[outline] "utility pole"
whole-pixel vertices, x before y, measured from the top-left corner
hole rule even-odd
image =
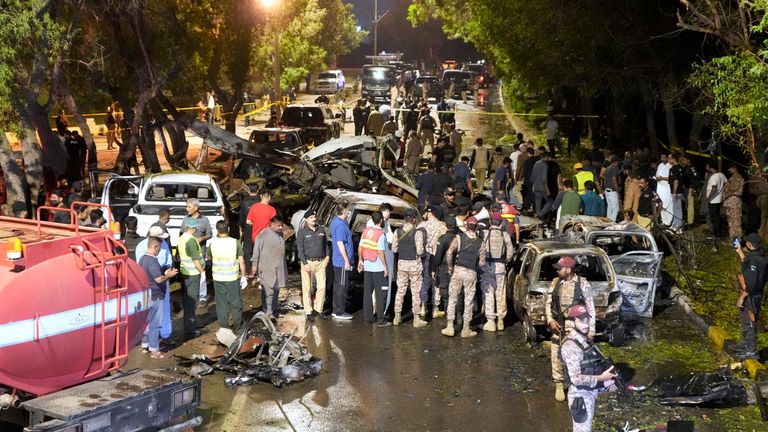
[[[389,10],[385,11],[380,17],[378,11],[378,0],[374,0],[374,17],[373,21],[374,27],[374,50],[373,54],[374,56],[378,55],[378,23],[388,14]]]

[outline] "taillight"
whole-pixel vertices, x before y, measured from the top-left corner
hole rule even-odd
[[[22,244],[20,239],[16,237],[7,240],[7,260],[16,260],[22,258]]]
[[[196,399],[195,395],[196,389],[195,387],[189,387],[189,388],[172,393],[172,409],[175,410],[182,407],[192,404]]]

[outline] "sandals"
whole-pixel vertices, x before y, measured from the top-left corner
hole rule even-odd
[[[150,357],[153,359],[165,359],[170,357],[170,353],[166,353],[161,351],[156,351],[158,352],[154,352],[150,353]]]

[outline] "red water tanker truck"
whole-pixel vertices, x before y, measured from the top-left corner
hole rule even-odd
[[[74,207],[86,203],[74,203],[70,209],[39,208],[37,220],[0,217],[0,430],[9,430],[12,424],[25,427],[25,431],[45,432],[139,431],[147,430],[180,431],[199,425],[202,419],[194,414],[200,402],[200,381],[165,372],[143,370],[121,371],[130,349],[139,343],[146,325],[150,293],[147,276],[136,262],[128,258],[125,248],[110,230],[78,226]],[[74,225],[40,221],[45,212],[67,211]]]

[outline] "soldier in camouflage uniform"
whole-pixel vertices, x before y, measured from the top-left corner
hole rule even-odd
[[[482,240],[477,233],[478,220],[474,217],[468,217],[465,222],[466,232],[462,232],[452,241],[446,254],[451,280],[449,286],[449,298],[447,310],[447,323],[446,328],[442,330],[442,334],[450,337],[454,336],[454,322],[458,297],[463,289],[464,297],[464,303],[463,326],[460,337],[472,337],[478,334],[470,329],[470,322],[472,318],[473,304],[476,290],[477,272],[478,263],[483,266],[485,259],[479,254]]]
[[[512,259],[514,249],[509,232],[500,228],[503,220],[501,213],[492,213],[490,218],[491,224],[487,231],[479,252],[480,256],[485,258],[485,266],[481,266],[481,285],[487,321],[483,328],[485,332],[502,331],[504,327],[504,319],[507,311],[506,306],[506,263]]]
[[[574,272],[576,261],[571,256],[562,256],[554,266],[558,271],[558,277],[553,280],[546,299],[545,311],[548,324],[552,332],[551,345],[551,359],[552,375],[556,388],[555,399],[560,402],[565,400],[562,365],[558,355],[560,347],[560,341],[573,330],[573,321],[565,320],[566,313],[569,307],[574,304],[582,304],[586,306],[590,316],[588,336],[590,340],[595,336],[595,310],[590,283]]]
[[[560,355],[561,359],[565,366],[568,389],[568,402],[573,422],[573,432],[591,432],[594,415],[596,398],[600,389],[604,388],[612,391],[616,391],[614,366],[610,366],[606,371],[595,369],[602,365],[598,361],[604,358],[591,341],[589,335],[592,316],[584,305],[577,304],[570,307],[567,312],[567,320],[572,323],[573,330],[563,339]]]
[[[424,229],[416,227],[417,215],[416,210],[409,210],[404,214],[404,226],[396,230],[392,246],[393,252],[398,253],[397,274],[397,292],[395,300],[395,312],[394,325],[400,325],[402,321],[401,317],[404,298],[407,290],[411,291],[413,318],[414,327],[424,327],[428,323],[419,317],[419,313],[421,305],[420,293],[422,284],[423,265],[422,258],[425,254],[426,233]]]
[[[742,196],[745,182],[738,169],[735,165],[731,165],[728,170],[731,175],[724,187],[723,192],[723,208],[725,208],[729,232],[729,236],[732,240],[741,237],[742,231],[741,225],[742,217]]]
[[[423,217],[424,220],[417,226],[426,233],[426,252],[423,256],[422,266],[423,272],[422,276],[423,280],[420,293],[421,307],[420,313],[422,318],[426,318],[427,312],[426,308],[429,301],[429,296],[430,290],[433,290],[432,313],[432,318],[439,318],[444,316],[444,312],[439,311],[438,306],[440,304],[441,296],[440,290],[436,288],[435,279],[430,271],[430,262],[436,251],[438,239],[447,231],[446,225],[437,217],[438,207],[429,205],[424,208]]]

